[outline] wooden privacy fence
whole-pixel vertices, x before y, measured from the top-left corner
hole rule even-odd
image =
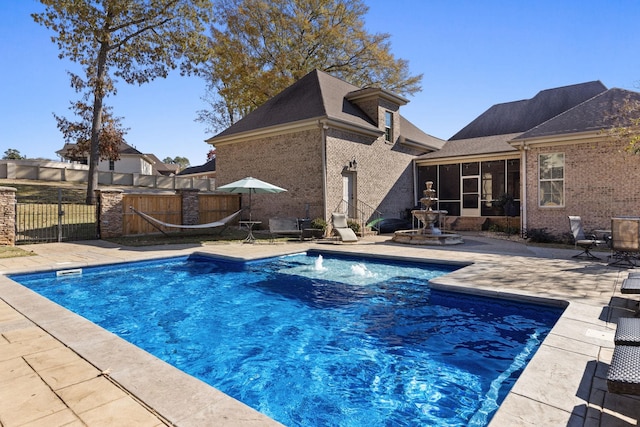
[[[98,198],[98,206],[87,206],[80,203],[70,204],[62,203],[63,195],[58,195],[59,203],[47,203],[45,208],[24,206],[16,201],[16,189],[11,187],[0,187],[0,245],[14,245],[18,242],[38,242],[117,237],[128,235],[155,234],[159,231],[130,210],[131,206],[166,223],[185,225],[205,224],[225,218],[241,209],[241,196],[234,194],[217,194],[213,193],[199,194],[199,190],[189,189],[179,190],[175,193],[157,193],[125,194],[122,190],[114,189],[97,190]],[[24,227],[22,217],[30,212],[42,219],[34,226]],[[83,209],[75,210],[75,204]],[[179,228],[166,231],[179,231]],[[236,219],[229,224],[238,223]],[[207,232],[206,228],[198,232]]]
[[[190,190],[186,190],[171,194],[122,194],[121,208],[119,211],[122,217],[122,236],[160,233],[159,230],[143,218],[132,211],[131,207],[165,223],[184,225],[191,225],[208,223],[216,221],[228,216],[237,211],[241,208],[239,195],[231,194],[200,194],[196,191]],[[183,230],[176,228],[163,230],[169,232],[178,232]],[[209,229],[200,229],[199,233],[207,233]],[[116,237],[112,235],[103,237]]]

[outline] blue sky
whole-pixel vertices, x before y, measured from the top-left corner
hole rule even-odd
[[[590,0],[397,0],[366,0],[370,10],[366,17],[366,26],[369,32],[390,32],[392,51],[396,57],[408,60],[411,74],[423,74],[422,91],[411,97],[401,113],[425,132],[446,140],[493,104],[530,98],[541,90],[600,79],[605,86],[640,91],[640,32],[636,29],[640,16],[640,2],[633,0],[596,1]],[[10,147],[29,157],[56,158],[55,152],[64,142],[51,113],[69,117],[68,103],[78,98],[70,87],[67,71],[74,68],[72,63],[58,59],[58,49],[50,40],[50,31],[34,23],[29,14],[43,9],[36,0],[0,0],[0,135],[0,156]],[[211,135],[205,133],[205,126],[195,121],[197,111],[206,107],[202,100],[205,84],[198,77],[182,77],[176,72],[167,77],[141,86],[119,85],[117,95],[107,100],[117,116],[124,116],[124,126],[130,128],[126,137],[128,142],[144,153],[152,153],[160,158],[180,156],[187,157],[193,166],[204,163],[209,146],[202,141]]]

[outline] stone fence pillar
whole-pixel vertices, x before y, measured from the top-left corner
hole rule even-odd
[[[118,237],[123,236],[123,190],[115,189],[101,189],[96,190],[98,203],[98,227],[100,239]]]
[[[199,200],[198,196],[199,190],[197,189],[181,189],[176,192],[181,195],[182,201],[182,225],[194,225],[199,224]]]
[[[0,187],[0,245],[11,246],[15,246],[15,239],[16,197],[17,189],[12,187]]]

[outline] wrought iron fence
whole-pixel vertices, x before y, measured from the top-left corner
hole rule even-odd
[[[68,241],[89,240],[97,238],[97,228],[96,207],[92,205],[87,205],[72,193],[66,192],[62,189],[57,189],[57,201],[54,189],[51,197],[45,197],[40,200],[21,199],[18,194],[16,210],[16,244],[56,242]]]

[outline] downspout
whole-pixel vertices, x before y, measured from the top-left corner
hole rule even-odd
[[[327,210],[327,179],[326,142],[326,132],[329,128],[327,124],[326,120],[319,120],[319,124],[321,131],[321,146],[322,168],[322,183],[323,205],[323,217],[328,221]]]
[[[521,164],[521,181],[522,185],[521,206],[521,230],[526,230],[527,218],[527,189],[528,185],[527,174],[527,154],[529,147],[524,141],[521,146],[522,155]]]
[[[418,185],[417,180],[417,164],[415,159],[413,159],[412,161],[413,169],[413,196],[414,196],[412,201],[413,205],[415,205],[415,201],[418,200],[418,191],[417,189]]]

